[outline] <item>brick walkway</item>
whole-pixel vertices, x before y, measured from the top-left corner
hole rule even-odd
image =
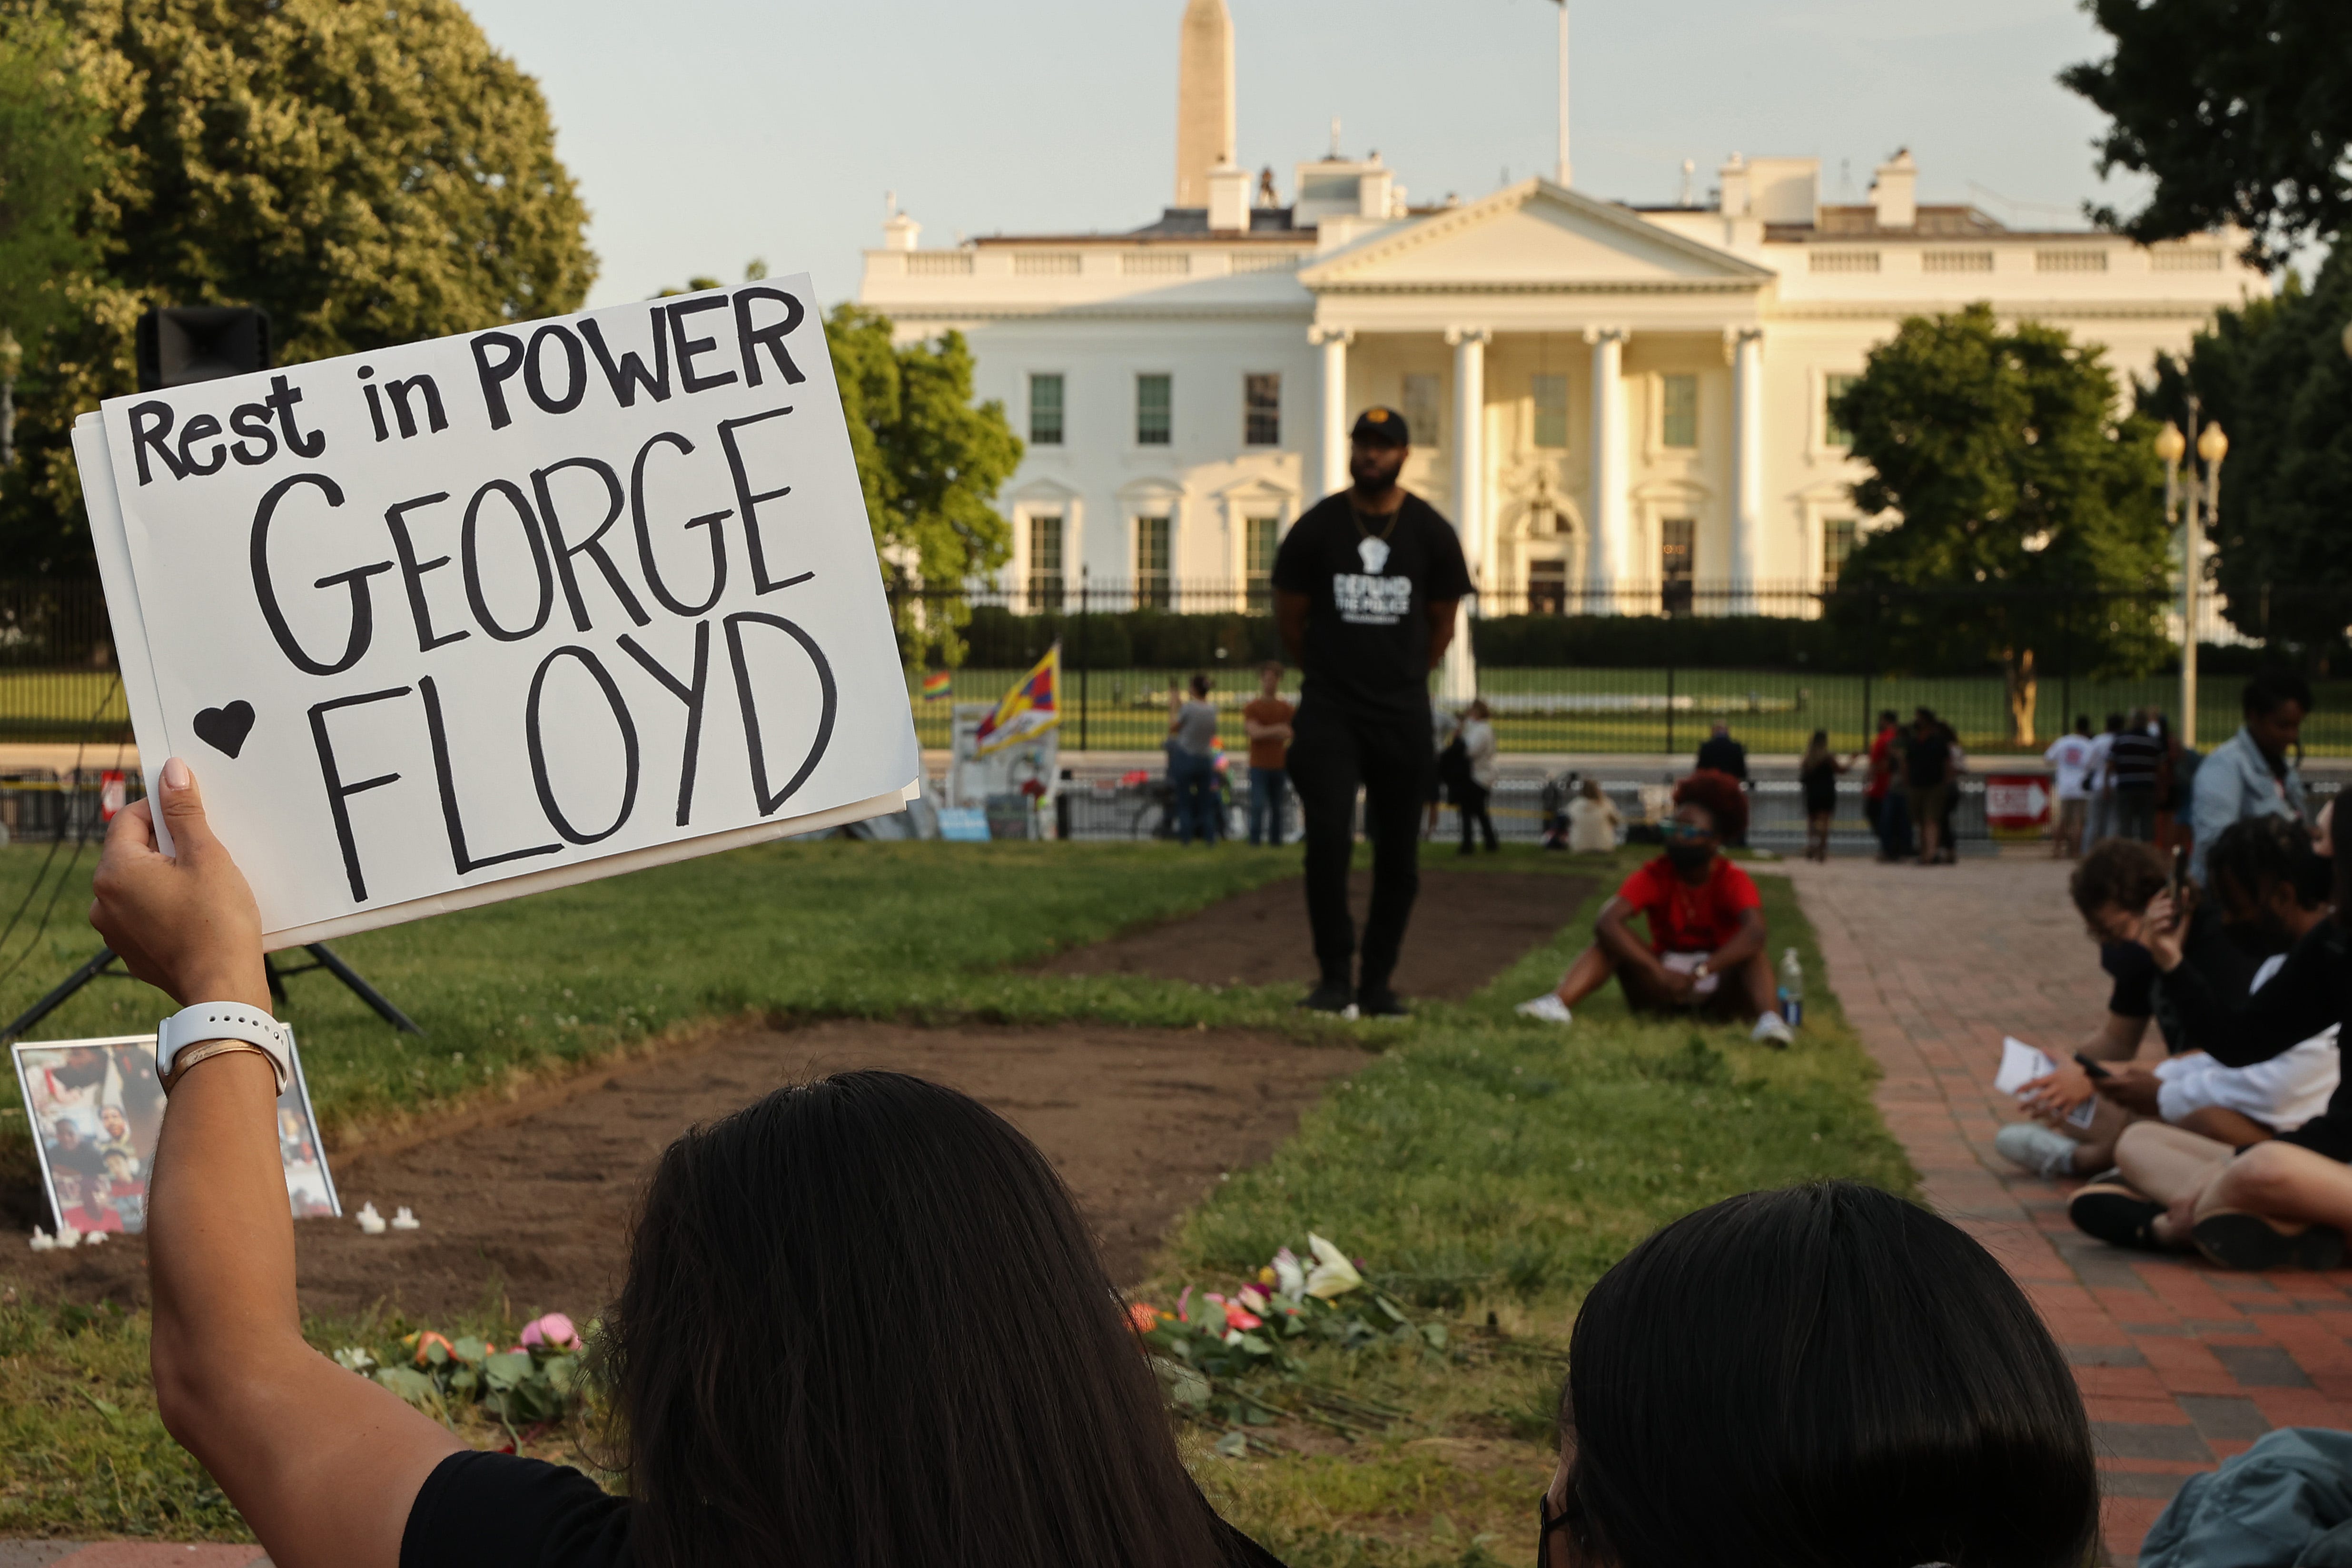
[[[2005,1032],[2058,1054],[2072,1048],[2103,1014],[2108,989],[2065,892],[2066,866],[2020,856],[1929,870],[1846,860],[1789,866],[1818,933],[1832,988],[1885,1073],[1876,1099],[1921,1174],[1928,1199],[1996,1253],[2029,1292],[2075,1369],[2098,1442],[2107,1549],[2117,1564],[2134,1562],[2143,1535],[2186,1474],[2206,1470],[2275,1426],[2352,1427],[2352,1272],[2239,1274],[2109,1249],[2074,1232],[2065,1218],[2062,1188],[2018,1171],[1994,1152],[1991,1139],[2014,1105],[1990,1088]]]
[[[259,1546],[219,1543],[173,1544],[117,1541],[86,1543],[60,1542],[0,1541],[0,1568],[269,1568]]]

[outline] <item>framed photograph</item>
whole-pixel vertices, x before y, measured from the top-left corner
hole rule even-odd
[[[135,1233],[144,1230],[149,1176],[166,1101],[156,1073],[153,1034],[16,1044],[12,1052],[25,1110],[33,1131],[53,1221],[61,1229]],[[297,1047],[289,1085],[278,1101],[278,1137],[291,1213],[296,1218],[341,1217],[341,1206],[316,1129],[316,1122]]]

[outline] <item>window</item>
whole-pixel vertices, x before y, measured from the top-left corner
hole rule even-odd
[[[1058,611],[1062,605],[1065,587],[1064,566],[1064,517],[1059,514],[1033,514],[1028,521],[1029,567],[1027,588],[1030,612]]]
[[[1039,373],[1031,375],[1029,384],[1029,441],[1034,445],[1062,445],[1065,440],[1065,377],[1059,373]]]
[[[1528,567],[1528,612],[1532,614],[1561,615],[1567,612],[1567,562],[1556,560],[1531,560]]]
[[[1697,447],[1697,376],[1693,373],[1672,373],[1662,376],[1661,444],[1666,448],[1691,449]]]
[[[1167,373],[1144,373],[1136,377],[1136,441],[1139,445],[1167,445],[1171,444],[1172,426],[1172,378]]]
[[[1852,434],[1838,419],[1835,412],[1837,401],[1859,379],[1858,375],[1848,373],[1830,373],[1823,378],[1824,400],[1823,424],[1825,444],[1835,446],[1851,446]]]
[[[1533,442],[1536,448],[1564,449],[1568,443],[1568,382],[1566,375],[1538,374],[1530,378],[1534,409]]]
[[[1171,522],[1168,516],[1138,517],[1135,527],[1136,601],[1137,608],[1168,609],[1171,603]]]
[[[1406,374],[1402,380],[1402,413],[1405,418],[1409,438],[1417,445],[1433,448],[1442,445],[1440,378],[1434,374]]]
[[[1280,399],[1281,379],[1279,373],[1251,373],[1244,376],[1245,444],[1255,446],[1271,446],[1280,444]]]
[[[1857,525],[1853,518],[1825,519],[1822,528],[1822,549],[1821,572],[1821,585],[1823,590],[1834,589],[1841,575],[1843,565],[1853,550],[1857,536]]]
[[[1244,521],[1244,576],[1248,609],[1262,612],[1272,606],[1272,576],[1277,549],[1280,521],[1276,517],[1249,517]]]
[[[1660,561],[1661,609],[1668,615],[1689,615],[1694,601],[1695,520],[1687,518],[1670,518],[1662,520]]]

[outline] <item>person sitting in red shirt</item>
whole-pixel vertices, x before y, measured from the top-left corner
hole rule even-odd
[[[1664,825],[1665,853],[1637,869],[1603,906],[1595,923],[1595,943],[1573,962],[1557,989],[1517,1009],[1522,1015],[1563,1024],[1572,1021],[1571,1008],[1615,977],[1634,1010],[1697,1009],[1725,1016],[1755,1017],[1753,1038],[1786,1047],[1794,1035],[1777,1009],[1774,975],[1767,956],[1768,931],[1757,887],[1748,874],[1719,853],[1723,841],[1742,834],[1748,815],[1746,797],[1728,776],[1700,770],[1676,786],[1675,816]],[[1626,925],[1635,914],[1645,915],[1650,938],[1645,945]]]

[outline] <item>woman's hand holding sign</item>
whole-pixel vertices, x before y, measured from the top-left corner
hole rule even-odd
[[[160,772],[161,801],[140,800],[117,815],[108,830],[105,852],[95,880],[90,922],[135,977],[164,991],[184,1006],[202,1001],[236,1002],[267,1010],[271,1004],[263,967],[259,912],[245,877],[207,825],[195,779],[184,761],[173,757]],[[167,857],[157,845],[152,813],[159,804],[176,852]]]

